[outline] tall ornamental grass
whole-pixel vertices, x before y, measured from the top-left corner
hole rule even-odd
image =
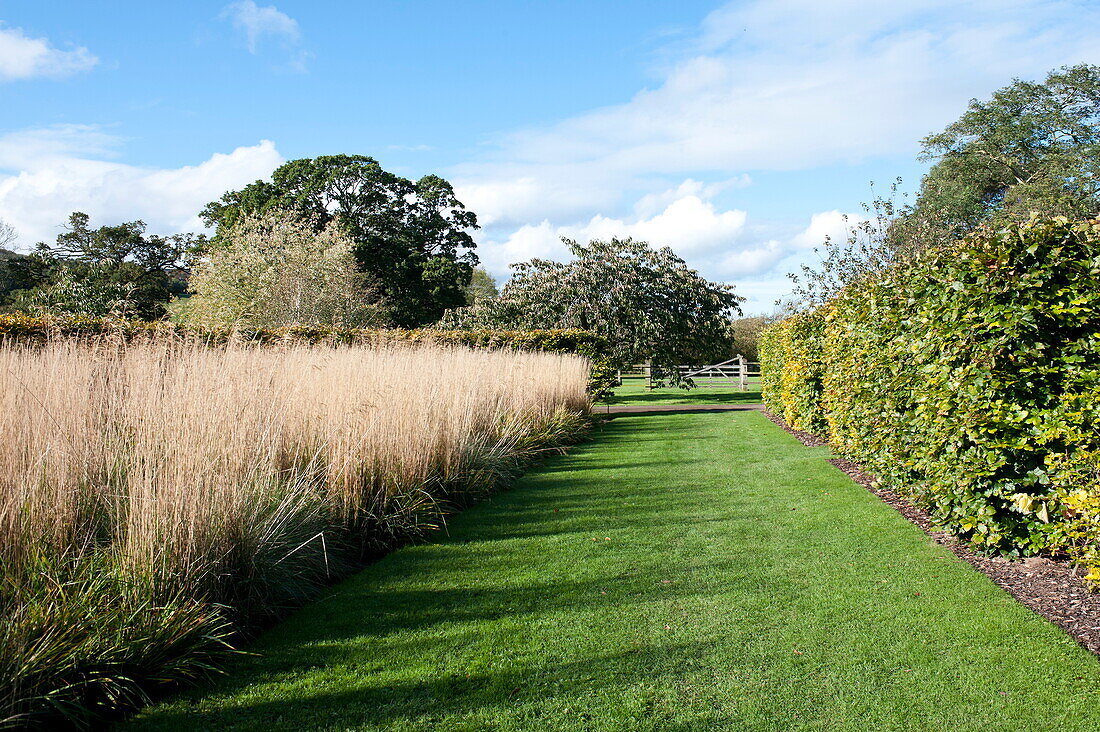
[[[285,610],[363,560],[439,526],[446,512],[510,479],[533,455],[565,444],[584,424],[589,363],[577,355],[435,346],[208,346],[172,339],[120,342],[59,339],[42,345],[0,344],[0,727],[55,722],[59,715],[79,726],[143,702],[151,688],[203,676],[230,652],[235,634]]]

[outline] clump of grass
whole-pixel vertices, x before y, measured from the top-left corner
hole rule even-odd
[[[566,443],[585,422],[588,363],[571,355],[436,347],[258,347],[236,344],[216,348],[166,339],[126,345],[61,339],[38,347],[0,346],[0,726],[26,725],[57,715],[81,725],[142,702],[150,687],[192,679],[217,666],[232,633],[283,611],[363,559],[439,526],[447,511],[511,478],[531,456]]]
[[[5,569],[4,605],[0,610],[0,679],[0,727],[27,727],[63,719],[73,726],[83,726],[145,703],[151,690],[160,685],[201,678],[214,669],[218,661],[233,650],[228,641],[232,629],[218,606],[182,596],[164,597],[148,584],[149,577],[124,577],[109,557],[91,555],[78,560],[42,560],[22,577],[14,577]]]

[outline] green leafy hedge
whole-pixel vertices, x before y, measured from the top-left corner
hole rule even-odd
[[[981,548],[1012,553],[1065,552],[1090,566],[1092,580],[1100,576],[1100,221],[1033,220],[997,230],[983,230],[949,247],[930,252],[849,288],[816,312],[787,319],[768,330],[762,355],[765,403],[794,426],[826,434],[839,452],[861,463],[881,481],[925,507],[941,525]]]
[[[578,329],[549,329],[522,331],[487,330],[381,329],[341,328],[318,326],[293,326],[277,328],[210,328],[175,324],[164,321],[146,322],[87,317],[39,317],[0,314],[0,339],[10,341],[39,341],[58,336],[119,337],[127,340],[143,337],[170,337],[195,338],[212,343],[240,340],[264,343],[286,343],[290,342],[346,344],[357,343],[436,343],[481,348],[508,348],[578,354],[587,358],[593,363],[589,389],[594,398],[604,397],[613,385],[615,373],[609,358],[609,347],[606,338],[592,332]]]
[[[791,316],[764,331],[760,343],[760,356],[762,363],[783,363],[785,368],[764,370],[762,374],[762,398],[795,429],[816,433],[822,432],[826,428],[825,414],[821,404],[824,375],[823,348],[824,320],[818,311]]]

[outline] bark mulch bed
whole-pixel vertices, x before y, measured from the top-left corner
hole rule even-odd
[[[895,492],[875,485],[873,479],[856,464],[845,459],[834,459],[829,462],[892,507],[942,545],[986,575],[1024,605],[1062,628],[1081,645],[1100,656],[1100,593],[1091,593],[1081,578],[1083,573],[1068,562],[1039,557],[1019,561],[977,554],[946,532],[935,528],[928,513]],[[827,441],[815,435],[791,429],[784,421],[767,410],[762,411],[769,419],[809,447],[827,446]]]

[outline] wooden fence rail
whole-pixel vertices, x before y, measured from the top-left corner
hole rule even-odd
[[[689,379],[698,387],[709,387],[732,386],[742,391],[748,391],[749,379],[760,377],[760,363],[749,362],[741,355],[720,363],[702,366],[694,365],[681,365],[676,367],[682,378]],[[636,365],[619,372],[619,381],[625,375],[645,376],[646,380],[646,388],[653,389],[653,369],[650,363]]]

